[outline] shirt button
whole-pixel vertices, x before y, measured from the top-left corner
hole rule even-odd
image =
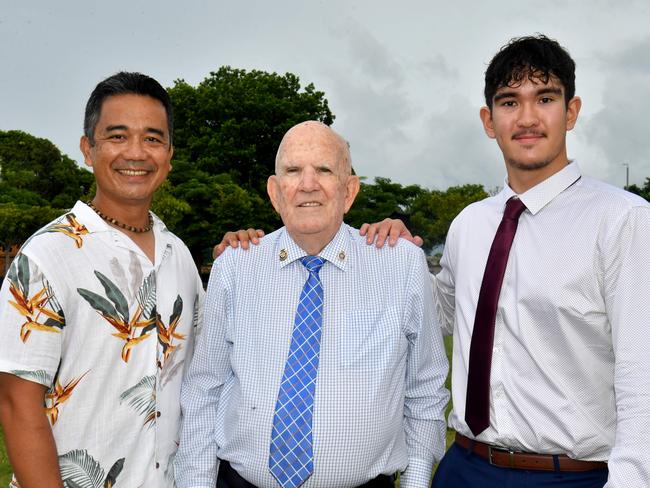
[[[156,412],[156,417],[160,417],[161,416],[161,412],[159,411]]]
[[[155,465],[156,469],[159,469],[160,465],[157,461]]]

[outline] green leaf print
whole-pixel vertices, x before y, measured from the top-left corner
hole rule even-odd
[[[23,254],[19,252],[14,260],[7,276],[9,280],[17,285],[19,289],[25,297],[29,296],[29,286],[30,278],[29,259]]]
[[[116,285],[109,279],[99,271],[93,271],[101,283],[105,290],[107,298],[111,300],[123,320],[128,322],[129,318],[129,311],[127,302],[125,297]]]
[[[156,280],[155,271],[152,271],[143,281],[137,293],[137,300],[143,311],[142,316],[148,319],[155,316],[156,304]]]
[[[114,485],[115,487],[116,479],[123,469],[125,458],[122,458],[117,461],[114,464],[111,468],[103,484],[102,488],[112,488]]]
[[[55,294],[50,284],[47,280],[43,279],[43,286],[45,289],[49,298],[47,303],[51,310],[55,312],[59,316],[60,320],[55,320],[50,318],[46,321],[46,325],[55,326],[61,329],[65,326],[65,318],[64,313],[62,307]]]
[[[28,370],[10,370],[9,373],[23,379],[39,383],[40,384],[48,386],[52,384],[52,379],[50,375],[44,370],[26,371]]]
[[[199,318],[199,297],[198,292],[195,296],[193,308],[193,312],[192,325],[194,329],[198,326]]]
[[[91,291],[81,288],[76,289],[80,295],[91,305],[91,307],[101,313],[104,317],[108,317],[117,318],[118,313],[114,306],[105,298]]]
[[[185,340],[186,336],[187,335],[176,332],[183,309],[183,301],[180,295],[178,295],[173,305],[172,313],[170,316],[169,323],[166,327],[158,313],[157,317],[158,339],[163,348],[163,359],[158,361],[159,368],[162,369],[164,365],[175,350],[181,347],[180,341]],[[173,343],[175,339],[177,343]]]
[[[93,272],[101,283],[108,298],[103,297],[86,289],[78,288],[78,293],[96,310],[101,313],[104,319],[117,331],[111,335],[125,341],[121,354],[123,362],[128,362],[133,349],[140,343],[149,337],[149,331],[155,327],[156,318],[143,318],[143,308],[139,303],[132,317],[130,317],[126,299],[117,286],[98,271]]]
[[[9,304],[18,311],[25,320],[21,326],[20,337],[24,344],[33,331],[41,331],[57,333],[64,327],[65,321],[61,307],[54,294],[52,289],[46,279],[42,279],[43,287],[32,296],[29,295],[30,276],[29,261],[22,253],[13,263],[8,277],[10,282],[9,291],[14,300],[9,300]]]
[[[156,404],[156,379],[155,375],[150,375],[144,377],[134,386],[124,391],[120,396],[121,403],[126,400],[139,414],[145,418],[144,425],[155,422]]]
[[[20,259],[24,256],[19,252],[12,263],[7,274],[7,279],[11,282],[16,284],[20,288],[20,284],[18,280],[17,271],[18,263]]]
[[[101,488],[104,480],[104,471],[96,460],[85,450],[74,450],[59,456],[60,471],[64,486],[67,488]]]
[[[178,320],[182,312],[183,308],[183,301],[181,296],[177,294],[177,297],[174,303],[173,308],[171,316],[170,314],[169,323],[171,324]]]

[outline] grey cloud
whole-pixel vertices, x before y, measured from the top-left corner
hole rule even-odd
[[[324,91],[336,116],[335,128],[350,141],[355,165],[360,174],[386,176],[404,184],[416,183],[437,188],[472,182],[493,186],[502,184],[503,162],[496,144],[485,136],[477,116],[485,64],[510,37],[541,31],[560,40],[579,61],[579,91],[586,103],[578,126],[569,147],[587,173],[620,184],[623,160],[630,161],[632,178],[650,175],[646,161],[649,150],[645,128],[649,101],[650,44],[647,27],[650,9],[646,0],[548,0],[545,8],[513,0],[501,2],[437,2],[410,0],[404,2],[348,1],[222,2],[163,2],[162,8],[145,10],[130,0],[115,0],[107,10],[79,0],[60,1],[55,8],[45,0],[7,2],[0,14],[0,55],[7,67],[0,80],[0,129],[21,129],[52,140],[67,154],[82,161],[77,147],[85,98],[98,80],[122,68],[147,72],[168,86],[179,76],[194,84],[221,65],[293,73]]]
[[[377,83],[385,83],[396,87],[401,85],[404,81],[403,68],[390,53],[388,49],[362,25],[349,18],[341,27],[334,29],[336,34],[343,35],[347,42],[347,56],[355,61],[350,67],[354,73],[372,79]]]
[[[599,55],[608,71],[612,68],[630,73],[650,74],[650,37],[648,37],[625,49],[613,54],[606,53]]]
[[[442,54],[439,54],[434,57],[426,60],[420,64],[421,69],[423,70],[425,75],[431,75],[439,77],[445,80],[454,81],[460,79],[459,70],[451,66],[450,66]]]
[[[425,121],[422,132],[415,145],[421,149],[401,168],[401,179],[419,183],[426,187],[443,189],[449,186],[471,183],[484,184],[488,189],[502,184],[505,171],[500,153],[495,142],[486,137],[478,116],[478,107],[473,106],[465,97],[456,94],[450,98],[449,106],[440,112],[431,113]]]
[[[650,39],[646,39],[620,52],[602,57],[603,62],[607,62],[607,74],[603,90],[603,108],[584,121],[581,133],[586,142],[598,148],[604,155],[607,161],[606,178],[611,181],[618,181],[622,172],[621,164],[626,163],[630,165],[631,182],[642,183],[646,176],[650,176],[650,139],[648,135],[647,116],[650,111],[650,98],[647,94],[650,86]]]
[[[411,140],[408,128],[414,116],[414,109],[405,85],[404,69],[388,48],[377,40],[365,27],[354,21],[345,22],[345,29],[337,29],[344,55],[334,63],[329,63],[326,69],[321,70],[322,76],[327,78],[327,95],[336,117],[335,128],[350,142],[354,167],[358,174],[371,177],[380,176],[395,177],[391,170],[392,162],[401,158],[401,147],[410,146]]]

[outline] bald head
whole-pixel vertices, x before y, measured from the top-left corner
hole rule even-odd
[[[350,154],[346,141],[326,125],[315,121],[307,121],[294,126],[285,135],[277,152],[275,174],[268,179],[267,190],[275,209],[280,215],[287,230],[296,243],[309,254],[316,254],[328,244],[340,228],[345,214],[352,204],[359,190],[359,179],[351,174]]]
[[[326,150],[336,155],[337,163],[341,165],[340,168],[344,176],[349,176],[351,173],[351,158],[348,143],[337,133],[324,123],[317,121],[305,121],[294,126],[286,132],[281,142],[276,155],[275,166],[275,171],[277,175],[282,158],[299,148],[306,149],[308,148]]]

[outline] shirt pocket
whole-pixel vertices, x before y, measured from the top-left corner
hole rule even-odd
[[[349,311],[345,314],[343,327],[340,336],[341,363],[344,368],[356,370],[376,370],[395,366],[401,353],[406,351],[406,341],[401,329],[401,319],[398,307],[390,307],[381,310],[369,309]]]

